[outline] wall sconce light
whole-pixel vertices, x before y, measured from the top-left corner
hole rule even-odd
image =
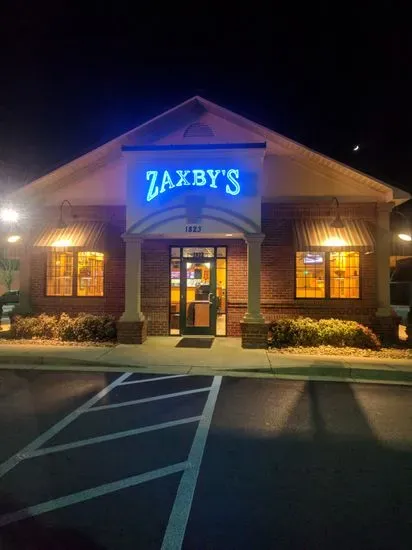
[[[11,235],[7,237],[7,242],[11,243],[15,243],[21,240],[21,236],[16,234],[17,235]]]
[[[339,202],[337,198],[333,196],[333,199],[336,203],[336,212],[335,219],[331,222],[330,227],[332,228],[339,229],[343,229],[345,226],[340,216],[339,209]]]
[[[57,226],[58,229],[63,229],[67,228],[67,224],[64,220],[63,215],[63,208],[66,203],[70,208],[72,213],[73,209],[73,207],[71,203],[67,200],[63,200],[60,206],[60,215],[59,220]]]

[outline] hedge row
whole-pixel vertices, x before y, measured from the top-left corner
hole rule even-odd
[[[274,347],[327,345],[341,347],[345,346],[372,349],[378,349],[382,346],[378,337],[368,328],[354,321],[347,321],[336,319],[326,319],[316,320],[309,318],[300,317],[295,319],[281,319],[271,323],[268,336],[269,344]],[[116,339],[116,322],[114,317],[107,315],[94,315],[82,313],[74,317],[64,313],[58,316],[42,314],[34,317],[16,316],[12,319],[11,330],[11,338],[24,339],[55,339],[63,341],[91,341],[95,342],[112,341]]]
[[[295,319],[282,319],[272,322],[269,328],[269,344],[277,348],[292,346],[309,346],[328,345],[338,347],[354,347],[372,349],[379,349],[381,346],[379,339],[372,330],[354,321],[349,321],[337,319],[326,319],[316,320],[309,318],[300,317]]]
[[[94,315],[82,313],[74,317],[70,317],[66,312],[58,316],[42,314],[34,317],[18,316],[13,317],[11,325],[11,334],[12,338],[21,339],[31,339],[35,338],[44,339],[56,339],[64,341],[75,341],[79,342],[88,341],[100,342],[107,341],[111,341],[116,339],[116,322],[114,317],[107,315]]]

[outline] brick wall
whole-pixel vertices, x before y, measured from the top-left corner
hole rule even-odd
[[[227,256],[227,269],[228,267],[227,279],[227,336],[241,336],[241,328],[240,323],[247,309],[247,249],[245,241],[242,240],[228,241]]]
[[[142,310],[148,322],[148,335],[169,335],[169,283],[169,241],[163,240],[145,240],[142,246],[142,285],[141,289],[142,303]]]
[[[375,254],[361,254],[361,300],[333,300],[295,299],[295,254],[293,236],[293,220],[302,217],[323,217],[333,215],[329,208],[310,205],[287,205],[263,204],[262,209],[262,232],[266,235],[262,245],[261,294],[262,312],[267,322],[278,317],[306,315],[316,318],[325,317],[336,317],[352,319],[367,323],[376,310],[376,285]],[[125,229],[125,209],[121,207],[74,207],[79,220],[106,221],[110,226],[104,241],[106,258],[105,271],[105,294],[103,298],[45,297],[46,263],[45,252],[41,248],[34,251],[32,262],[32,304],[35,312],[63,312],[76,313],[82,311],[97,313],[107,312],[119,317],[124,309],[124,289],[125,249],[121,235]],[[148,335],[167,335],[169,331],[169,246],[185,246],[189,244],[187,240],[145,240],[142,247],[142,309],[148,321]],[[247,307],[247,249],[244,240],[213,240],[214,245],[226,245],[228,249],[227,268],[227,336],[241,336],[240,324]],[[341,215],[365,220],[372,223],[375,219],[375,204],[341,206]],[[210,246],[212,241],[191,240],[190,246]],[[49,216],[55,223],[59,212],[55,209]]]
[[[331,299],[295,299],[295,256],[293,226],[293,220],[306,217],[329,217],[335,213],[327,206],[262,204],[262,233],[266,234],[262,246],[261,271],[261,310],[267,322],[277,318],[304,315],[319,318],[335,317],[356,320],[369,325],[376,310],[376,254],[361,254],[361,298],[357,300]],[[240,322],[247,308],[247,256],[246,245],[240,241],[233,241],[228,250],[228,336],[241,336]],[[376,208],[374,204],[341,206],[341,215],[354,219],[362,219],[373,225],[376,217]]]
[[[169,262],[170,246],[210,246],[212,241],[192,240],[188,243],[184,240],[145,240],[142,247],[142,310],[148,321],[148,335],[169,335],[169,284],[170,269]],[[228,288],[227,292],[228,302],[228,335],[240,335],[240,321],[245,312],[245,304],[247,300],[246,255],[246,246],[244,241],[220,240],[212,243],[215,245],[228,246],[228,272],[227,277]]]
[[[31,267],[31,305],[34,313],[58,313],[65,312],[72,314],[83,312],[96,314],[107,313],[112,314],[117,318],[124,312],[124,287],[125,247],[121,236],[125,229],[125,207],[80,206],[74,206],[73,212],[77,217],[72,220],[69,215],[65,216],[66,222],[85,221],[98,221],[105,222],[107,226],[105,233],[97,248],[105,254],[105,266],[104,297],[79,297],[75,296],[67,297],[46,296],[46,269],[47,249],[34,247],[32,252]],[[56,208],[44,209],[42,218],[38,220],[38,228],[48,222],[53,225],[58,220],[59,212]]]
[[[334,299],[295,299],[295,254],[293,236],[293,220],[306,217],[316,218],[329,217],[335,213],[328,206],[294,205],[285,205],[263,204],[262,209],[262,231],[266,236],[262,244],[261,295],[262,312],[267,321],[277,318],[290,316],[307,315],[315,318],[328,317],[336,317],[357,320],[364,323],[369,323],[370,318],[376,310],[376,259],[375,254],[360,254],[361,298],[356,300]],[[353,219],[362,219],[373,224],[376,216],[376,208],[374,204],[346,205],[340,208],[341,215]]]

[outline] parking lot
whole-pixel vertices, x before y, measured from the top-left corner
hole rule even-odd
[[[79,545],[89,530],[92,534],[98,525],[93,524],[93,516],[100,523],[107,513],[109,517],[101,535],[106,548],[121,548],[123,532],[128,540],[137,537],[143,547],[163,548],[176,548],[182,543],[209,425],[220,384],[220,378],[176,376],[144,377],[126,373],[116,378],[82,405],[69,413],[8,459],[0,467],[2,495],[0,527],[8,527],[10,536],[30,531],[41,525],[45,537],[55,536],[61,543],[60,526],[76,524]],[[27,521],[30,527],[12,528]],[[119,518],[113,518],[113,510],[118,510]],[[143,485],[150,481],[150,491]],[[91,543],[86,540],[84,548]]]
[[[410,512],[412,505],[412,422],[411,387],[302,381],[283,381],[209,376],[157,375],[104,372],[79,372],[16,369],[0,371],[0,550],[121,549],[215,549],[286,548],[295,550],[324,548],[379,549],[409,549],[412,535]]]

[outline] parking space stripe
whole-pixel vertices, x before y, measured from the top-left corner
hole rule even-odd
[[[126,381],[119,385],[122,385],[120,386],[135,384],[143,383],[154,382],[162,380],[167,380],[177,378],[186,377],[189,375],[185,374],[177,374],[179,375],[163,376],[155,377],[147,379],[143,379]]]
[[[197,389],[178,392],[168,394],[164,394],[140,399],[105,405],[99,406],[94,407],[87,410],[88,413],[98,411],[116,408],[145,403],[167,399],[209,391],[212,387],[206,387]]]
[[[113,389],[120,384],[133,373],[125,373],[108,385],[86,402],[63,418],[21,450],[0,465],[0,478],[22,461],[24,460],[26,455],[31,453],[39,448],[67,426],[96,403]]]
[[[113,433],[111,434],[80,440],[65,444],[58,445],[50,447],[38,449],[27,454],[22,458],[30,458],[58,452],[65,451],[85,446],[90,445],[141,434],[187,424],[196,422],[200,420],[202,416],[195,416],[162,423]]]
[[[164,537],[161,550],[180,550],[182,547],[193,498],[204,450],[215,406],[220,388],[222,376],[215,376],[196,433],[188,458],[188,466],[183,473]]]
[[[0,527],[49,512],[62,508],[87,501],[99,497],[127,488],[183,471],[187,466],[187,462],[182,462],[169,466],[102,485],[45,502],[25,508],[21,510],[0,516]]]

